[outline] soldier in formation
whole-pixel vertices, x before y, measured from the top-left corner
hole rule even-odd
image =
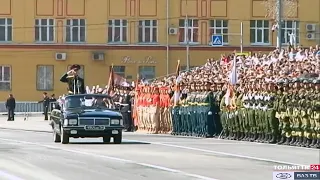
[[[299,79],[295,78],[291,79],[281,79],[277,81],[263,81],[243,84],[236,90],[240,93],[236,93],[236,109],[232,109],[226,104],[225,100],[226,96],[223,96],[220,102],[220,119],[223,129],[222,138],[255,142],[268,143],[274,143],[293,146],[320,148],[320,133],[319,129],[320,115],[320,93],[319,95],[320,80]]]

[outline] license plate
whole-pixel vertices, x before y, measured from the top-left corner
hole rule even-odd
[[[86,131],[87,130],[104,130],[105,128],[105,126],[100,126],[94,125],[92,126],[86,126],[84,127]]]

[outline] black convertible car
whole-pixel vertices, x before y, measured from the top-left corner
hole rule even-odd
[[[124,129],[123,124],[122,116],[120,112],[118,112],[114,103],[110,96],[98,94],[79,94],[75,95],[66,96],[64,102],[60,102],[59,104],[55,104],[55,106],[51,113],[50,119],[53,132],[53,136],[54,142],[65,144],[69,143],[69,138],[71,137],[76,138],[95,137],[102,137],[104,143],[110,143],[111,137],[112,137],[115,144],[120,144],[122,141],[122,130]]]

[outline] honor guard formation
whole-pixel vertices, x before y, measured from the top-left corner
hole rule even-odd
[[[277,49],[267,54],[258,53],[250,54],[239,54],[235,52],[227,56],[223,54],[221,60],[208,59],[205,65],[185,71],[180,71],[180,60],[178,63],[176,73],[168,76],[150,80],[143,80],[139,79],[132,85],[126,82],[111,84],[109,78],[109,85],[104,88],[97,86],[91,88],[87,87],[86,93],[101,93],[111,95],[122,113],[125,127],[127,131],[144,131],[150,133],[168,133],[175,135],[206,137],[214,137],[232,140],[278,144],[314,148],[320,148],[320,48],[317,46],[308,48],[301,47],[284,49]],[[76,71],[79,67],[74,66],[71,70],[61,78],[61,82],[67,82],[71,91],[75,91],[74,87],[78,88],[78,83],[73,79],[78,79],[82,83],[78,92],[82,93],[83,80],[78,77],[68,79],[69,74],[76,75]]]

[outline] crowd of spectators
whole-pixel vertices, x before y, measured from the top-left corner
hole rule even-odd
[[[275,82],[280,79],[290,79],[300,77],[310,78],[311,77],[319,77],[320,71],[320,47],[318,46],[306,48],[299,46],[296,48],[291,47],[284,49],[276,49],[269,53],[258,52],[248,56],[244,55],[236,56],[235,52],[227,56],[222,56],[220,60],[208,59],[205,65],[186,71],[180,73],[181,83],[187,85],[194,83],[199,84],[204,84],[205,82],[209,82],[213,84],[218,83],[225,84],[225,89],[228,83],[233,59],[236,58],[238,82],[239,84],[250,81],[259,83],[263,81],[268,82],[272,81]],[[175,75],[169,76],[152,81],[151,84],[155,85],[159,84],[173,87],[176,77]]]

